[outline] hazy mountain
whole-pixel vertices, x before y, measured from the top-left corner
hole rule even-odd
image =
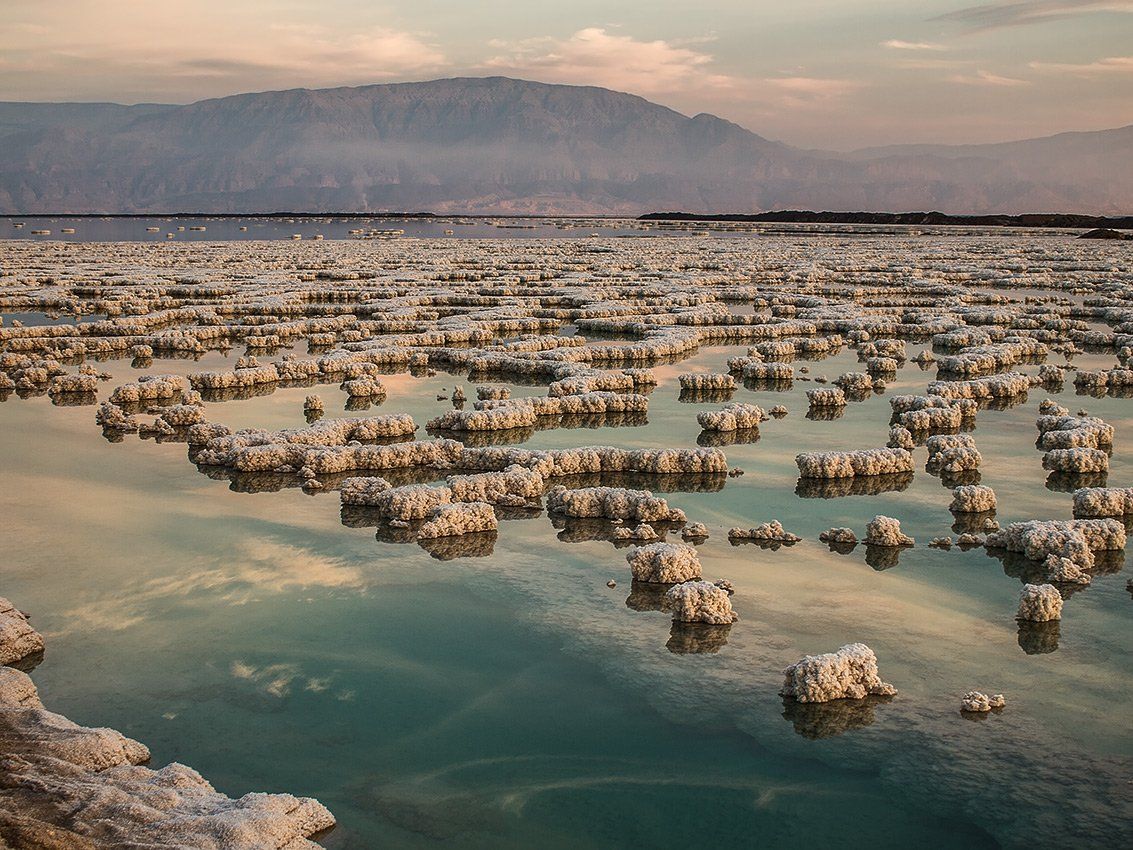
[[[10,212],[335,211],[414,210],[494,212],[638,213],[651,210],[744,211],[785,208],[838,209],[934,209],[960,213],[1048,211],[1128,213],[1133,195],[1133,127],[1095,133],[1076,133],[1002,145],[891,147],[839,154],[794,149],[707,114],[688,117],[635,96],[593,87],[551,85],[494,77],[317,90],[296,90],[238,95],[181,106],[153,105],[0,103],[0,210]]]

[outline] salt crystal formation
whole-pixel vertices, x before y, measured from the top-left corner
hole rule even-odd
[[[708,538],[709,534],[707,526],[703,523],[699,522],[695,522],[689,524],[682,529],[681,534],[682,538],[686,540],[704,540]]]
[[[733,390],[735,386],[735,381],[731,374],[686,373],[678,376],[678,381],[681,389],[686,390],[706,391]]]
[[[729,432],[739,430],[758,429],[760,423],[768,418],[767,414],[759,406],[745,403],[731,403],[716,411],[705,411],[697,414],[697,422],[703,430],[708,431]]]
[[[961,712],[984,713],[1005,707],[1006,703],[1005,697],[1001,694],[989,695],[976,691],[970,691],[961,698]]]
[[[800,453],[795,458],[801,478],[835,478],[861,476],[872,476],[913,471],[912,455],[909,451],[899,448],[881,448],[855,451],[825,451]]]
[[[686,518],[683,511],[669,507],[665,499],[656,497],[648,491],[643,491],[609,487],[582,488],[571,490],[557,485],[547,495],[547,504],[549,513],[575,517],[598,517],[617,520],[645,521],[684,522]]]
[[[417,534],[419,539],[449,537],[480,532],[495,532],[498,528],[497,517],[491,505],[484,502],[460,502],[449,504],[440,504],[433,508],[429,521],[422,525]]]
[[[701,565],[696,550],[686,544],[661,542],[630,549],[625,556],[634,580],[649,583],[677,583],[700,580],[701,576]]]
[[[843,527],[835,527],[820,533],[819,539],[824,542],[841,545],[856,545],[858,541],[856,534],[851,528]]]
[[[20,611],[7,599],[0,597],[0,665],[10,665],[17,664],[27,658],[44,651],[44,641],[41,635],[30,625],[27,615]]]
[[[785,681],[780,694],[785,697],[791,697],[800,702],[826,702],[839,699],[862,699],[870,695],[891,696],[896,694],[896,688],[880,679],[876,655],[869,647],[861,643],[844,645],[837,652],[805,657],[784,671]]]
[[[0,666],[0,749],[5,755],[4,780],[0,785],[0,832],[16,838],[16,846],[63,848],[109,847],[200,848],[207,850],[257,850],[264,847],[291,848],[317,847],[309,838],[335,825],[334,816],[316,800],[281,794],[249,793],[236,800],[217,792],[197,771],[176,762],[156,770],[141,766],[151,758],[147,747],[110,728],[85,728],[45,708],[30,677],[13,667]],[[9,646],[11,631],[4,618],[13,610],[5,599],[0,604],[0,639],[0,646],[8,657],[30,647],[25,633]]]
[[[1025,584],[1021,592],[1017,615],[1017,619],[1032,622],[1043,622],[1060,619],[1063,605],[1063,600],[1057,588],[1050,584],[1037,585],[1033,584]]]
[[[1124,525],[1115,519],[1080,519],[1065,521],[1042,521],[1034,520],[1011,524],[987,536],[986,545],[992,549],[998,548],[1022,553],[1029,559],[1042,563],[1051,555],[1067,558],[1086,571],[1094,567],[1094,550],[1119,550],[1125,548],[1126,536]]]
[[[997,504],[996,495],[991,487],[980,485],[960,485],[952,489],[952,501],[948,510],[957,513],[982,513],[996,510]]]
[[[914,539],[902,533],[900,529],[900,522],[896,519],[878,514],[867,525],[865,541],[868,545],[886,547],[900,547],[911,546],[915,544]]]
[[[675,585],[666,592],[664,599],[665,608],[671,611],[673,620],[677,622],[700,623],[719,625],[730,624],[738,620],[738,616],[734,613],[727,590],[706,581],[687,581]]]
[[[808,403],[811,407],[843,407],[848,403],[845,394],[841,388],[834,388],[824,388],[808,390],[806,392]]]
[[[728,536],[730,540],[746,540],[775,542],[793,544],[802,539],[796,535],[786,531],[778,520],[773,520],[748,529],[738,528],[729,529]]]
[[[1133,514],[1133,488],[1113,488],[1100,487],[1096,488],[1080,488],[1073,493],[1073,511],[1075,518],[1108,517],[1120,517]]]

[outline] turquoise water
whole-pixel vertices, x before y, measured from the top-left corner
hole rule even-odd
[[[1020,635],[1013,617],[1021,579],[983,549],[938,551],[924,544],[951,532],[950,491],[923,469],[925,449],[906,488],[865,496],[805,498],[796,491],[795,452],[815,448],[858,448],[885,444],[889,394],[921,390],[936,374],[909,363],[887,389],[829,422],[806,419],[805,381],[782,393],[738,389],[735,400],[788,405],[788,417],[764,423],[758,442],[725,447],[731,464],[747,472],[711,492],[673,492],[666,497],[713,534],[699,549],[706,576],[731,579],[740,620],[725,635],[672,633],[668,617],[633,595],[623,549],[554,528],[545,515],[503,522],[491,556],[439,560],[420,547],[379,542],[372,528],[344,526],[336,493],[242,492],[196,471],[183,444],[103,440],[90,407],[54,407],[46,396],[0,403],[0,510],[6,521],[3,593],[29,612],[49,642],[46,658],[33,675],[48,706],[84,724],[113,726],[151,746],[156,764],[183,760],[231,795],[262,789],[317,796],[341,821],[323,842],[330,847],[684,847],[716,844],[887,847],[1081,846],[1104,831],[1119,846],[1130,830],[1133,735],[1123,713],[1133,689],[1133,602],[1121,562],[1067,601],[1054,652],[1034,654],[1035,636]],[[1042,389],[1018,407],[980,412],[974,434],[983,456],[982,479],[999,494],[999,521],[1070,517],[1070,494],[1048,489],[1033,428]],[[660,368],[646,426],[535,431],[528,447],[696,445],[695,413],[719,404],[680,402],[676,376],[684,371],[717,371],[742,348],[718,347]],[[892,701],[799,708],[777,697],[782,668],[801,656],[861,640],[877,651],[883,677],[900,689]],[[863,528],[876,512],[897,516],[919,543],[885,569],[860,546],[848,555],[832,554],[816,535],[834,524]],[[304,387],[246,400],[207,404],[209,419],[237,427],[302,426]],[[435,396],[467,382],[447,374],[418,379],[405,374],[383,378],[390,397],[372,412],[409,411],[420,424],[449,407]],[[1076,397],[1070,385],[1054,398],[1108,420],[1117,430],[1109,484],[1130,482],[1130,401]],[[726,529],[774,519],[806,539],[777,551],[728,544]],[[1007,711],[974,720],[959,715],[958,697],[970,688],[1007,694]],[[157,360],[149,372],[215,369],[224,358],[211,353],[199,361]],[[805,366],[830,378],[858,366],[852,350]],[[138,371],[113,360],[99,397]],[[336,386],[321,386],[329,416],[350,415]],[[1081,367],[1110,365],[1110,356],[1082,355]]]

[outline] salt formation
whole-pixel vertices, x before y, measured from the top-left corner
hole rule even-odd
[[[978,469],[982,461],[982,457],[976,448],[972,436],[965,434],[955,435],[936,435],[927,439],[928,459],[927,468],[930,470],[953,474],[965,471]]]
[[[731,374],[686,373],[678,376],[678,380],[681,390],[708,391],[734,390],[735,382]]]
[[[1061,472],[1086,473],[1106,472],[1109,468],[1109,458],[1107,453],[1099,449],[1081,448],[1069,448],[1067,449],[1052,449],[1044,454],[1042,464],[1044,469]]]
[[[1044,562],[1045,578],[1047,582],[1058,584],[1089,585],[1092,581],[1092,576],[1070,558],[1060,556],[1056,554],[1050,554]]]
[[[820,541],[833,544],[844,545],[856,545],[858,541],[855,533],[852,528],[842,527],[833,527],[819,534]]]
[[[810,407],[838,407],[845,406],[847,402],[845,394],[842,389],[838,388],[823,388],[805,391]]]
[[[306,396],[304,403],[304,408],[305,412],[318,413],[322,413],[324,410],[324,403],[320,396],[313,394]]]
[[[1133,488],[1116,488],[1099,487],[1095,488],[1080,488],[1073,493],[1073,513],[1075,518],[1108,517],[1121,517],[1133,514]]]
[[[1066,521],[1030,521],[1010,524],[1001,530],[988,535],[985,545],[993,549],[998,548],[1022,553],[1030,560],[1041,562],[1051,555],[1068,558],[1084,570],[1092,569],[1094,565],[1094,551],[1124,549],[1126,540],[1125,527],[1116,519],[1079,519]]]
[[[686,544],[659,542],[640,547],[631,548],[625,556],[634,580],[649,583],[663,583],[668,584],[695,581],[701,579],[701,566],[696,550]]]
[[[912,433],[905,426],[896,425],[890,428],[887,447],[892,448],[899,448],[910,451],[914,449],[915,445]]]
[[[989,695],[976,691],[970,691],[961,698],[961,712],[984,713],[1004,708],[1006,704],[1005,697],[1001,694]]]
[[[902,533],[900,529],[900,522],[896,519],[877,514],[867,525],[865,541],[868,545],[886,547],[900,547],[911,546],[915,544],[914,539]]]
[[[729,432],[739,430],[758,429],[760,423],[768,418],[766,413],[759,406],[745,403],[731,403],[716,411],[705,411],[697,414],[697,422],[703,430],[710,431]]]
[[[0,744],[5,754],[5,780],[0,790],[0,811],[19,814],[17,834],[20,846],[55,847],[191,847],[209,850],[257,850],[264,847],[315,848],[308,838],[336,823],[330,812],[314,799],[281,794],[252,793],[235,800],[217,792],[197,771],[176,762],[157,770],[141,766],[151,757],[147,747],[110,729],[85,728],[45,709],[29,676],[10,667],[0,667]],[[2,825],[11,828],[10,813]]]
[[[978,485],[961,485],[952,489],[952,501],[948,510],[957,513],[982,513],[996,510],[997,505],[995,493],[991,487]]]
[[[498,528],[497,517],[491,505],[484,502],[460,502],[451,504],[439,504],[432,511],[429,521],[422,525],[417,534],[419,539],[447,537],[479,532],[495,532]]]
[[[701,541],[706,540],[709,535],[707,527],[704,523],[699,522],[695,522],[689,524],[682,529],[681,534],[682,538],[686,540]]]
[[[739,618],[733,611],[728,592],[712,583],[705,581],[687,581],[675,585],[666,592],[664,602],[666,609],[671,610],[674,621],[718,625],[731,624]]]
[[[826,702],[839,699],[862,699],[870,695],[891,696],[896,694],[896,688],[880,679],[876,656],[869,647],[861,643],[844,645],[837,652],[805,657],[784,671],[785,681],[780,695],[793,698],[799,702]]]
[[[25,659],[43,652],[44,648],[44,641],[41,635],[30,625],[28,616],[19,610],[7,599],[0,597],[0,665],[12,665],[17,664]]]
[[[1021,591],[1017,619],[1034,622],[1043,622],[1060,619],[1063,604],[1063,600],[1057,588],[1050,584],[1037,585],[1033,584],[1025,584]]]
[[[576,517],[585,517],[652,522],[658,521],[680,523],[686,520],[684,512],[679,509],[670,508],[665,499],[656,497],[648,491],[609,487],[582,488],[571,490],[560,485],[553,488],[547,494],[548,513]]]
[[[795,459],[801,478],[835,478],[857,476],[872,476],[913,471],[912,456],[909,451],[899,448],[882,448],[854,451],[831,451],[807,452],[798,454]]]
[[[780,522],[775,520],[759,524],[755,527],[746,529],[740,528],[731,528],[728,533],[729,540],[738,541],[750,540],[793,544],[801,540],[799,536],[786,531]]]

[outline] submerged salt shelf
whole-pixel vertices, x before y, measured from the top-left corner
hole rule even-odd
[[[31,673],[47,703],[82,722],[107,723],[150,745],[158,766],[176,758],[198,769],[229,797],[260,789],[317,797],[341,824],[325,843],[524,846],[561,832],[577,846],[607,846],[625,836],[602,825],[640,822],[649,846],[677,846],[754,835],[780,840],[845,841],[844,821],[867,813],[898,845],[1037,846],[1118,834],[1130,822],[1127,786],[1133,739],[1111,716],[1133,685],[1128,623],[1133,607],[1122,568],[1130,417],[1119,374],[1133,322],[1119,248],[1046,236],[1008,239],[743,239],[557,240],[118,246],[7,243],[0,313],[104,314],[106,319],[0,328],[1,449],[11,483],[0,506],[18,529],[3,594],[32,610],[52,661]],[[787,666],[857,642],[869,645],[896,691],[816,704],[778,696]],[[957,713],[957,699],[981,684],[1011,697],[1008,713]],[[1059,619],[1017,618],[1026,586],[1046,586],[1046,614],[1061,600]],[[704,812],[697,828],[653,815],[678,805]],[[750,533],[773,516],[794,537]],[[772,545],[733,547],[730,528]],[[919,793],[926,769],[935,776],[931,799]],[[753,736],[759,748],[735,748],[735,733]],[[296,743],[298,726],[327,732]],[[696,569],[678,540],[695,544]]]

